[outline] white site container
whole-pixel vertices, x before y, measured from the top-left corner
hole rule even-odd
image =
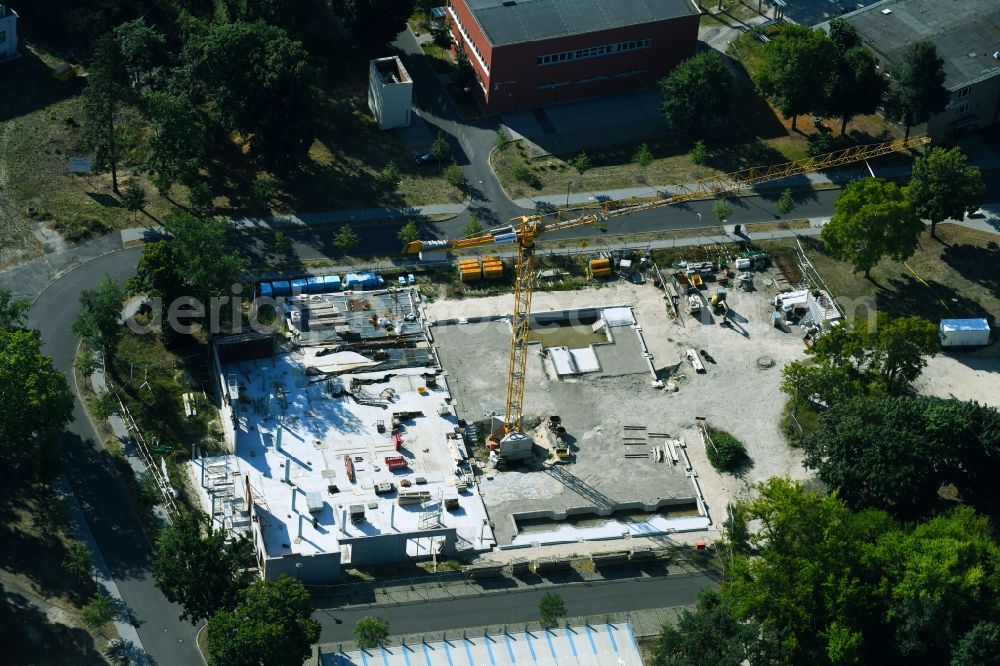
[[[983,346],[989,344],[990,328],[986,318],[978,319],[942,319],[939,328],[939,333],[943,349],[944,348]]]

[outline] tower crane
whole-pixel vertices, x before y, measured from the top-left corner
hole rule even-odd
[[[930,142],[929,136],[923,135],[887,142],[861,145],[789,163],[750,168],[706,178],[690,186],[683,186],[675,193],[651,202],[621,206],[607,202],[598,210],[586,210],[571,219],[561,219],[561,213],[542,215],[525,215],[512,219],[512,225],[453,240],[418,240],[405,244],[403,254],[455,251],[484,246],[516,244],[518,249],[515,267],[514,302],[503,425],[491,435],[492,444],[498,447],[501,459],[508,444],[515,446],[531,439],[523,431],[522,425],[527,354],[534,275],[534,254],[537,236],[604,221],[613,216],[620,216],[698,199],[712,198],[741,191],[763,183],[861,161],[924,145]]]

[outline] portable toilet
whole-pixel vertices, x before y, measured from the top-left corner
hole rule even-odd
[[[274,296],[288,296],[291,292],[290,283],[287,281],[276,281],[272,283],[273,293]]]
[[[341,287],[341,280],[339,276],[335,275],[329,275],[324,277],[324,287],[326,292],[335,291],[339,291]]]
[[[301,294],[306,292],[307,286],[307,280],[304,278],[290,280],[292,294]]]
[[[321,277],[311,277],[307,279],[307,286],[306,291],[309,293],[322,293],[324,290],[324,279]]]
[[[260,293],[262,297],[269,298],[273,296],[273,291],[271,283],[267,282],[260,283]]]
[[[409,285],[413,285],[415,282],[415,278],[413,274],[412,273],[407,275],[407,280]]]

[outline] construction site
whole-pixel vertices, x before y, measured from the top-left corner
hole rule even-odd
[[[610,205],[517,218],[512,224],[459,239],[409,242],[402,251],[441,270],[441,258],[455,269],[461,284],[508,284],[512,295],[422,300],[412,272],[387,280],[374,273],[319,276],[261,284],[260,293],[276,300],[281,325],[277,332],[221,337],[213,341],[213,364],[229,455],[194,459],[189,470],[205,508],[218,526],[253,539],[262,577],[293,575],[306,582],[334,582],[349,568],[446,557],[486,563],[529,557],[613,550],[627,555],[652,546],[685,542],[704,548],[748,485],[773,476],[804,477],[799,453],[786,445],[778,427],[785,401],[779,389],[781,367],[803,355],[816,336],[840,322],[841,312],[831,297],[805,276],[810,264],[799,246],[772,253],[753,246],[745,236],[693,254],[658,255],[649,248],[585,252],[585,289],[534,292],[536,282],[554,277],[535,263],[536,239],[618,215],[728,191],[831,163],[843,163],[925,142],[921,137],[837,153],[777,168],[750,169],[655,202],[611,210]],[[748,456],[738,472],[713,469],[708,453],[718,429],[741,441]]]

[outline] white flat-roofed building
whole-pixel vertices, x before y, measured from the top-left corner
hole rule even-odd
[[[370,60],[370,75],[368,103],[381,130],[410,125],[413,90],[413,82],[399,58],[393,56]]]
[[[486,512],[466,461],[454,451],[465,447],[446,383],[426,362],[409,368],[378,353],[369,354],[376,363],[345,374],[331,366],[328,359],[344,352],[318,345],[276,355],[227,353],[215,355],[229,362],[216,361],[228,440],[232,440],[234,455],[195,460],[190,469],[207,510],[221,527],[252,537],[262,576],[270,580],[288,574],[310,584],[338,580],[343,568],[490,550],[495,543]],[[419,349],[405,348],[413,358],[425,360]],[[365,294],[373,303],[378,296]]]

